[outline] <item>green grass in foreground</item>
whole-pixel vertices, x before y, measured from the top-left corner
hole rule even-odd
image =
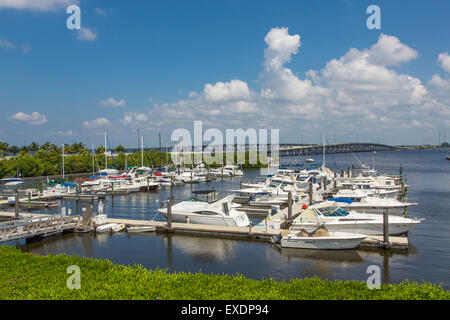
[[[163,270],[147,270],[140,266],[127,266],[115,265],[109,261],[63,255],[39,256],[23,252],[19,249],[8,246],[0,246],[0,299],[164,299],[244,299],[248,300],[259,299],[277,300],[284,299],[450,299],[450,293],[437,286],[425,283],[420,284],[407,282],[394,285],[382,285],[380,290],[369,290],[364,282],[354,281],[325,281],[317,278],[295,279],[288,282],[279,282],[272,280],[253,280],[240,276],[195,274],[189,273],[168,273]],[[81,289],[68,290],[65,283],[70,275],[65,272],[70,265],[78,265],[81,270]]]

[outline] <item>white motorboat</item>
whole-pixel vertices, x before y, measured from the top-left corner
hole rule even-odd
[[[145,166],[140,166],[142,167],[134,167],[127,173],[127,177],[129,178],[146,177],[151,176],[153,172],[154,171],[150,168]]]
[[[262,188],[248,188],[232,190],[234,192],[238,192],[242,196],[249,196],[257,194],[265,193],[269,193],[278,200],[282,200],[287,201],[289,192],[291,192],[292,197],[296,202],[302,197],[303,190],[297,188],[296,184],[289,178],[282,179],[278,177],[277,179],[273,178],[270,183]]]
[[[156,226],[131,226],[127,227],[127,232],[130,233],[141,233],[152,232],[156,231]]]
[[[193,191],[195,198],[190,200],[184,201],[174,205],[171,207],[172,219],[173,222],[178,222],[198,224],[245,227],[250,224],[249,220],[245,212],[240,212],[231,206],[231,202],[234,198],[233,194],[215,202],[215,194],[212,198],[211,202],[199,200],[199,197],[206,196],[209,198],[209,195],[216,192],[209,190]],[[157,211],[167,218],[167,208],[162,208]]]
[[[131,180],[134,185],[138,186],[138,191],[141,191],[154,190],[160,187],[160,183],[158,182],[156,178],[148,176],[146,177],[140,177],[134,178]]]
[[[110,232],[111,231],[113,227],[117,227],[117,224],[115,223],[108,223],[110,224],[105,224],[97,226],[95,230],[98,233]]]
[[[361,192],[359,193],[361,198],[365,196],[373,196],[383,198],[389,198],[393,199],[397,197],[399,193],[399,189],[378,189],[374,188],[373,184],[366,182],[345,182],[341,184],[341,188],[336,195],[338,197],[352,197],[352,195],[356,195],[355,190],[360,190]]]
[[[158,176],[157,178],[157,182],[158,182],[160,186],[165,187],[169,187],[173,185],[173,184],[170,177],[166,176]]]
[[[287,198],[283,197],[279,197],[269,192],[261,192],[259,193],[251,194],[249,200],[249,205],[252,206],[264,206],[281,205],[287,202]]]
[[[297,231],[290,231],[292,232],[281,239],[281,248],[287,248],[312,249],[334,250],[353,249],[355,248],[368,236],[360,234],[341,232],[330,232],[322,227],[320,227],[310,232],[304,229]]]
[[[119,174],[118,170],[109,168],[106,168],[99,171],[99,174],[101,177],[108,178],[112,176],[118,176]]]
[[[203,176],[198,176],[195,171],[189,170],[182,170],[184,171],[179,171],[177,177],[176,175],[176,179],[184,183],[185,184],[192,183],[196,183],[205,182],[206,180],[207,179]]]
[[[114,233],[119,232],[125,229],[126,227],[126,225],[124,224],[114,224],[116,225],[112,226],[111,231],[112,232]]]
[[[137,192],[140,190],[141,186],[140,184],[137,184],[132,181],[123,179],[114,179],[110,181],[110,185],[108,189],[108,191],[114,192],[117,193],[121,193],[125,194]]]
[[[241,170],[239,166],[231,164],[228,164],[220,168],[212,171],[210,172],[218,176],[229,177],[239,176],[243,176],[244,174],[242,170]]]
[[[309,229],[318,224],[323,223],[327,229],[332,232],[334,231],[343,232],[356,233],[368,235],[383,235],[383,215],[377,214],[360,213],[353,211],[347,211],[341,208],[338,203],[331,201],[327,201],[322,203],[308,207],[294,220],[292,228],[296,230],[303,228]],[[423,219],[414,219],[388,215],[388,226],[390,235],[401,235],[409,232],[415,226],[423,221]]]
[[[353,211],[369,213],[383,213],[386,208],[390,214],[403,214],[408,207],[419,205],[416,203],[403,202],[395,199],[388,198],[370,197],[357,197],[343,198],[335,196],[333,198],[327,200],[339,202],[341,208],[347,211]]]

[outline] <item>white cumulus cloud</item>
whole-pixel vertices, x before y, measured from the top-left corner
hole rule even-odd
[[[81,41],[92,41],[96,40],[98,36],[96,31],[93,30],[88,28],[82,27],[78,30],[77,31],[77,39]]]
[[[147,112],[148,125],[152,127],[165,126],[169,123],[174,128],[191,126],[193,120],[203,120],[204,124],[217,128],[242,127],[272,127],[285,128],[297,135],[299,126],[304,130],[321,130],[332,127],[334,131],[345,133],[363,131],[372,136],[376,132],[381,135],[388,129],[395,130],[410,129],[414,127],[429,128],[445,124],[444,118],[450,116],[450,110],[445,97],[449,97],[450,81],[435,75],[426,87],[420,79],[410,75],[399,73],[395,68],[416,59],[419,54],[416,50],[403,43],[395,36],[381,34],[376,42],[368,48],[351,48],[342,56],[329,60],[321,70],[309,70],[303,77],[298,75],[289,68],[288,64],[299,51],[302,45],[300,35],[290,34],[288,28],[272,28],[264,38],[266,45],[259,82],[260,91],[252,90],[246,81],[236,79],[205,84],[203,90],[198,92],[190,92],[187,98],[176,101],[157,104]],[[135,114],[131,113],[123,119],[123,123],[134,121]],[[441,54],[439,60],[443,66],[447,63],[447,55]],[[440,96],[435,88],[440,88]]]
[[[123,107],[126,105],[126,101],[122,99],[123,100],[117,100],[113,98],[110,98],[103,100],[99,102],[100,105],[110,107]]]
[[[17,112],[17,113],[10,116],[9,119],[13,121],[19,121],[27,123],[31,125],[39,125],[47,122],[46,116],[41,114],[38,112],[34,112],[30,114],[29,114],[22,112]]]
[[[80,2],[77,0],[0,0],[0,9],[12,9],[21,10],[44,11],[52,11],[66,7],[73,4],[77,4]]]
[[[101,117],[91,121],[85,121],[83,122],[83,126],[87,128],[92,128],[107,127],[111,125],[111,122],[107,119],[103,117]]]
[[[449,52],[444,52],[446,53],[440,53],[438,57],[438,61],[443,69],[447,72],[450,73],[450,57],[448,53]]]
[[[125,125],[130,125],[135,124],[138,122],[144,122],[148,121],[148,119],[145,113],[131,112],[125,112],[124,114],[124,118],[120,121]]]
[[[220,103],[232,101],[243,100],[248,100],[251,94],[248,86],[246,82],[239,80],[232,80],[229,82],[218,82],[214,85],[210,84],[206,84],[204,88],[203,94],[206,101],[214,103]]]

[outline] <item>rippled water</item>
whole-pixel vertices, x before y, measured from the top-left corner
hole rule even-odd
[[[450,218],[450,161],[445,160],[446,150],[426,150],[424,151],[398,151],[378,152],[375,156],[375,168],[381,173],[397,173],[401,165],[410,183],[407,199],[420,204],[410,209],[410,216],[422,217],[428,219],[410,233],[410,248],[408,252],[401,252],[374,250],[328,251],[282,249],[269,243],[201,237],[197,236],[152,234],[140,235],[116,234],[88,235],[69,235],[34,243],[14,242],[25,251],[41,254],[54,253],[65,253],[107,259],[120,264],[141,264],[148,268],[166,268],[170,271],[189,271],[194,272],[239,274],[258,279],[271,277],[275,279],[286,279],[316,276],[327,279],[358,280],[365,281],[369,275],[365,272],[370,264],[381,266],[384,282],[398,283],[407,278],[412,281],[427,281],[438,284],[442,283],[446,289],[450,289]],[[220,180],[207,184],[169,188],[150,193],[134,194],[109,198],[105,206],[105,211],[109,217],[140,219],[165,219],[155,214],[158,206],[172,194],[176,202],[190,197],[192,189],[205,189],[213,186],[218,191],[238,189],[240,179],[259,177],[259,170],[246,170],[246,177]],[[339,171],[357,163],[356,159],[350,154],[327,155],[327,165],[330,169]],[[359,153],[355,155],[363,162],[372,165],[373,153]],[[75,203],[68,201],[61,205],[75,209]],[[284,158],[281,162],[288,163],[295,158]],[[314,156],[320,162],[321,156]]]

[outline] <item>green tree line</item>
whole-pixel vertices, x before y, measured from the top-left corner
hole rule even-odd
[[[16,153],[12,152],[7,143],[0,142],[0,158],[8,152],[14,155],[12,157],[0,159],[0,178],[15,176],[30,177],[56,175],[62,174],[62,148],[50,143],[46,143],[40,146],[34,143],[26,148],[22,148]],[[64,171],[66,174],[87,173],[105,168],[104,146],[97,148],[96,152],[93,156],[81,142],[64,146]],[[121,153],[115,158],[108,157],[107,167],[114,167],[119,170],[124,170],[126,165],[130,167],[141,165],[141,153],[125,154],[125,147],[119,146],[114,150]],[[160,158],[160,151],[153,151],[149,152],[144,152],[144,166],[157,167],[168,164],[165,162],[170,160],[170,154],[162,153]]]

